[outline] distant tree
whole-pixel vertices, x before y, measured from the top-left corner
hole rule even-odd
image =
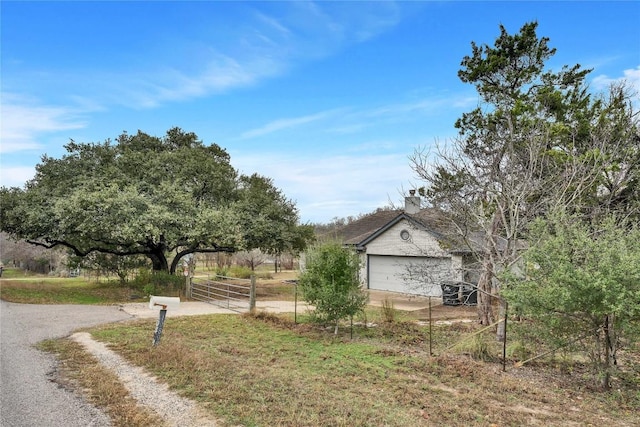
[[[267,259],[266,255],[258,249],[254,249],[250,251],[245,251],[239,252],[235,254],[235,258],[238,264],[245,266],[249,268],[253,271],[259,266],[265,263]]]
[[[524,277],[504,272],[501,277],[506,286],[502,293],[528,322],[527,332],[552,348],[584,351],[589,356],[599,385],[608,389],[617,364],[617,353],[624,343],[630,344],[640,336],[640,230],[637,223],[629,224],[627,220],[621,221],[610,215],[600,218],[594,223],[588,224],[577,215],[557,214],[545,220],[539,219],[533,224],[530,239],[532,245],[524,255],[526,267]]]
[[[215,256],[215,260],[216,266],[218,270],[222,270],[226,268],[231,267],[232,263],[232,258],[231,254],[227,253],[216,253]]]
[[[0,233],[0,260],[5,267],[12,266],[39,273],[49,273],[53,272],[62,273],[66,271],[68,260],[67,252],[63,248],[49,249],[32,245],[23,240],[11,239],[7,233]]]
[[[228,153],[216,144],[204,145],[195,134],[172,128],[161,138],[139,132],[135,135],[123,134],[113,143],[108,140],[103,143],[70,143],[65,146],[67,153],[60,159],[44,156],[36,169],[36,176],[22,189],[1,187],[0,202],[3,208],[0,214],[1,230],[40,246],[50,248],[60,246],[68,248],[77,256],[100,253],[122,256],[143,255],[151,261],[154,271],[175,271],[182,257],[193,253],[260,249],[274,252],[290,243],[291,234],[298,230],[296,207],[277,190],[269,179],[254,175],[250,177],[239,175],[231,165]],[[259,197],[261,192],[269,193],[270,197]]]
[[[361,288],[358,276],[360,260],[356,252],[336,242],[329,242],[316,245],[306,252],[305,267],[299,278],[299,284],[304,300],[315,306],[315,315],[317,320],[335,325],[335,332],[337,335],[340,320],[354,315],[363,310],[368,301],[368,293]]]
[[[282,253],[299,254],[314,238],[312,225],[298,225],[298,215],[293,202],[285,198],[281,191],[274,187],[271,179],[266,178],[255,175],[240,177],[240,188],[243,190],[240,199],[236,204],[235,209],[238,213],[238,220],[243,240],[246,244],[247,249],[258,249],[264,253],[272,255],[277,259]],[[275,267],[277,273],[277,261]]]
[[[128,281],[129,277],[141,267],[149,267],[149,261],[145,257],[138,255],[124,256],[120,256],[104,253],[95,252],[83,257],[70,257],[68,265],[71,269],[76,268],[95,272],[97,276],[102,275],[108,276],[113,275],[117,276],[121,285],[125,285]]]
[[[294,257],[293,255],[289,253],[290,254],[284,254],[280,256],[280,263],[281,269],[286,270],[292,270],[295,268],[295,264],[298,257]]]

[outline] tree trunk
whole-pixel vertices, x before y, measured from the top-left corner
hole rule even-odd
[[[487,254],[483,263],[483,270],[480,277],[478,285],[478,319],[480,324],[485,325],[489,325],[493,323],[494,319],[492,307],[492,282],[493,272],[492,263],[490,259],[490,255]]]
[[[168,262],[164,253],[160,252],[156,252],[148,255],[152,262],[153,268],[152,266],[154,272],[160,271],[169,272],[169,267]]]
[[[495,240],[498,235],[498,230],[501,222],[499,214],[496,211],[493,215],[490,228],[485,238],[485,245],[483,255],[482,270],[478,285],[478,316],[480,324],[487,325],[494,323],[495,319],[492,306],[493,296],[493,282],[495,266],[493,256],[495,252]]]

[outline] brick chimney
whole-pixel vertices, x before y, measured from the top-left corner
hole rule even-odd
[[[406,214],[415,214],[419,213],[420,209],[420,196],[415,196],[415,190],[411,189],[413,190],[409,190],[410,195],[405,197],[405,208],[404,210]]]

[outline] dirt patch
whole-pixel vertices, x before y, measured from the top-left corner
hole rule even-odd
[[[140,404],[150,409],[161,417],[168,426],[217,426],[216,421],[208,417],[194,402],[184,398],[169,390],[167,385],[159,382],[139,367],[130,365],[125,359],[109,349],[103,343],[93,340],[90,334],[82,332],[73,334],[71,338],[79,343],[103,365],[107,368],[116,373],[133,398]]]
[[[455,320],[475,320],[477,317],[477,307],[473,306],[456,306],[438,305],[431,308],[431,318],[438,321]],[[412,314],[417,320],[424,321],[428,321],[429,317],[429,308],[417,310],[412,312]]]
[[[443,305],[441,297],[430,297],[432,298],[390,292],[369,290],[370,301],[369,305],[376,307],[381,307],[385,304],[390,303],[394,309],[409,312],[414,319],[428,321],[430,311],[432,320],[467,319],[475,319],[477,316],[477,307],[461,305],[457,306]]]

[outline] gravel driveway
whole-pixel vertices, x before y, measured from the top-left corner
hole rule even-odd
[[[67,426],[71,427],[106,426],[110,425],[109,418],[96,408],[88,404],[71,392],[61,388],[51,380],[55,371],[56,363],[54,357],[39,351],[32,346],[41,340],[66,336],[76,329],[108,322],[114,322],[132,318],[131,315],[114,306],[41,305],[15,304],[0,300],[0,427],[34,427],[45,426],[50,427]]]
[[[34,345],[42,340],[70,335],[75,329],[136,318],[158,317],[158,311],[149,309],[146,303],[121,304],[117,306],[49,305],[14,304],[0,300],[0,427],[67,427],[110,426],[109,417],[74,394],[53,382],[56,366],[55,358],[36,349]],[[169,310],[168,317],[217,313],[238,314],[236,312],[201,302],[182,302],[177,310]],[[122,370],[125,366],[123,361],[109,364],[109,359],[118,357],[100,348],[99,344],[84,337],[83,343],[100,360],[112,369],[117,365]],[[270,301],[259,303],[257,308],[273,312],[294,311],[293,302]],[[202,419],[196,423],[177,422],[176,425],[213,425]],[[156,385],[141,384],[136,385],[148,391]],[[299,304],[298,309],[302,311],[308,307],[304,304]],[[129,389],[135,391],[136,384],[127,384]],[[158,408],[153,409],[170,419]],[[133,376],[128,374],[123,377]]]

